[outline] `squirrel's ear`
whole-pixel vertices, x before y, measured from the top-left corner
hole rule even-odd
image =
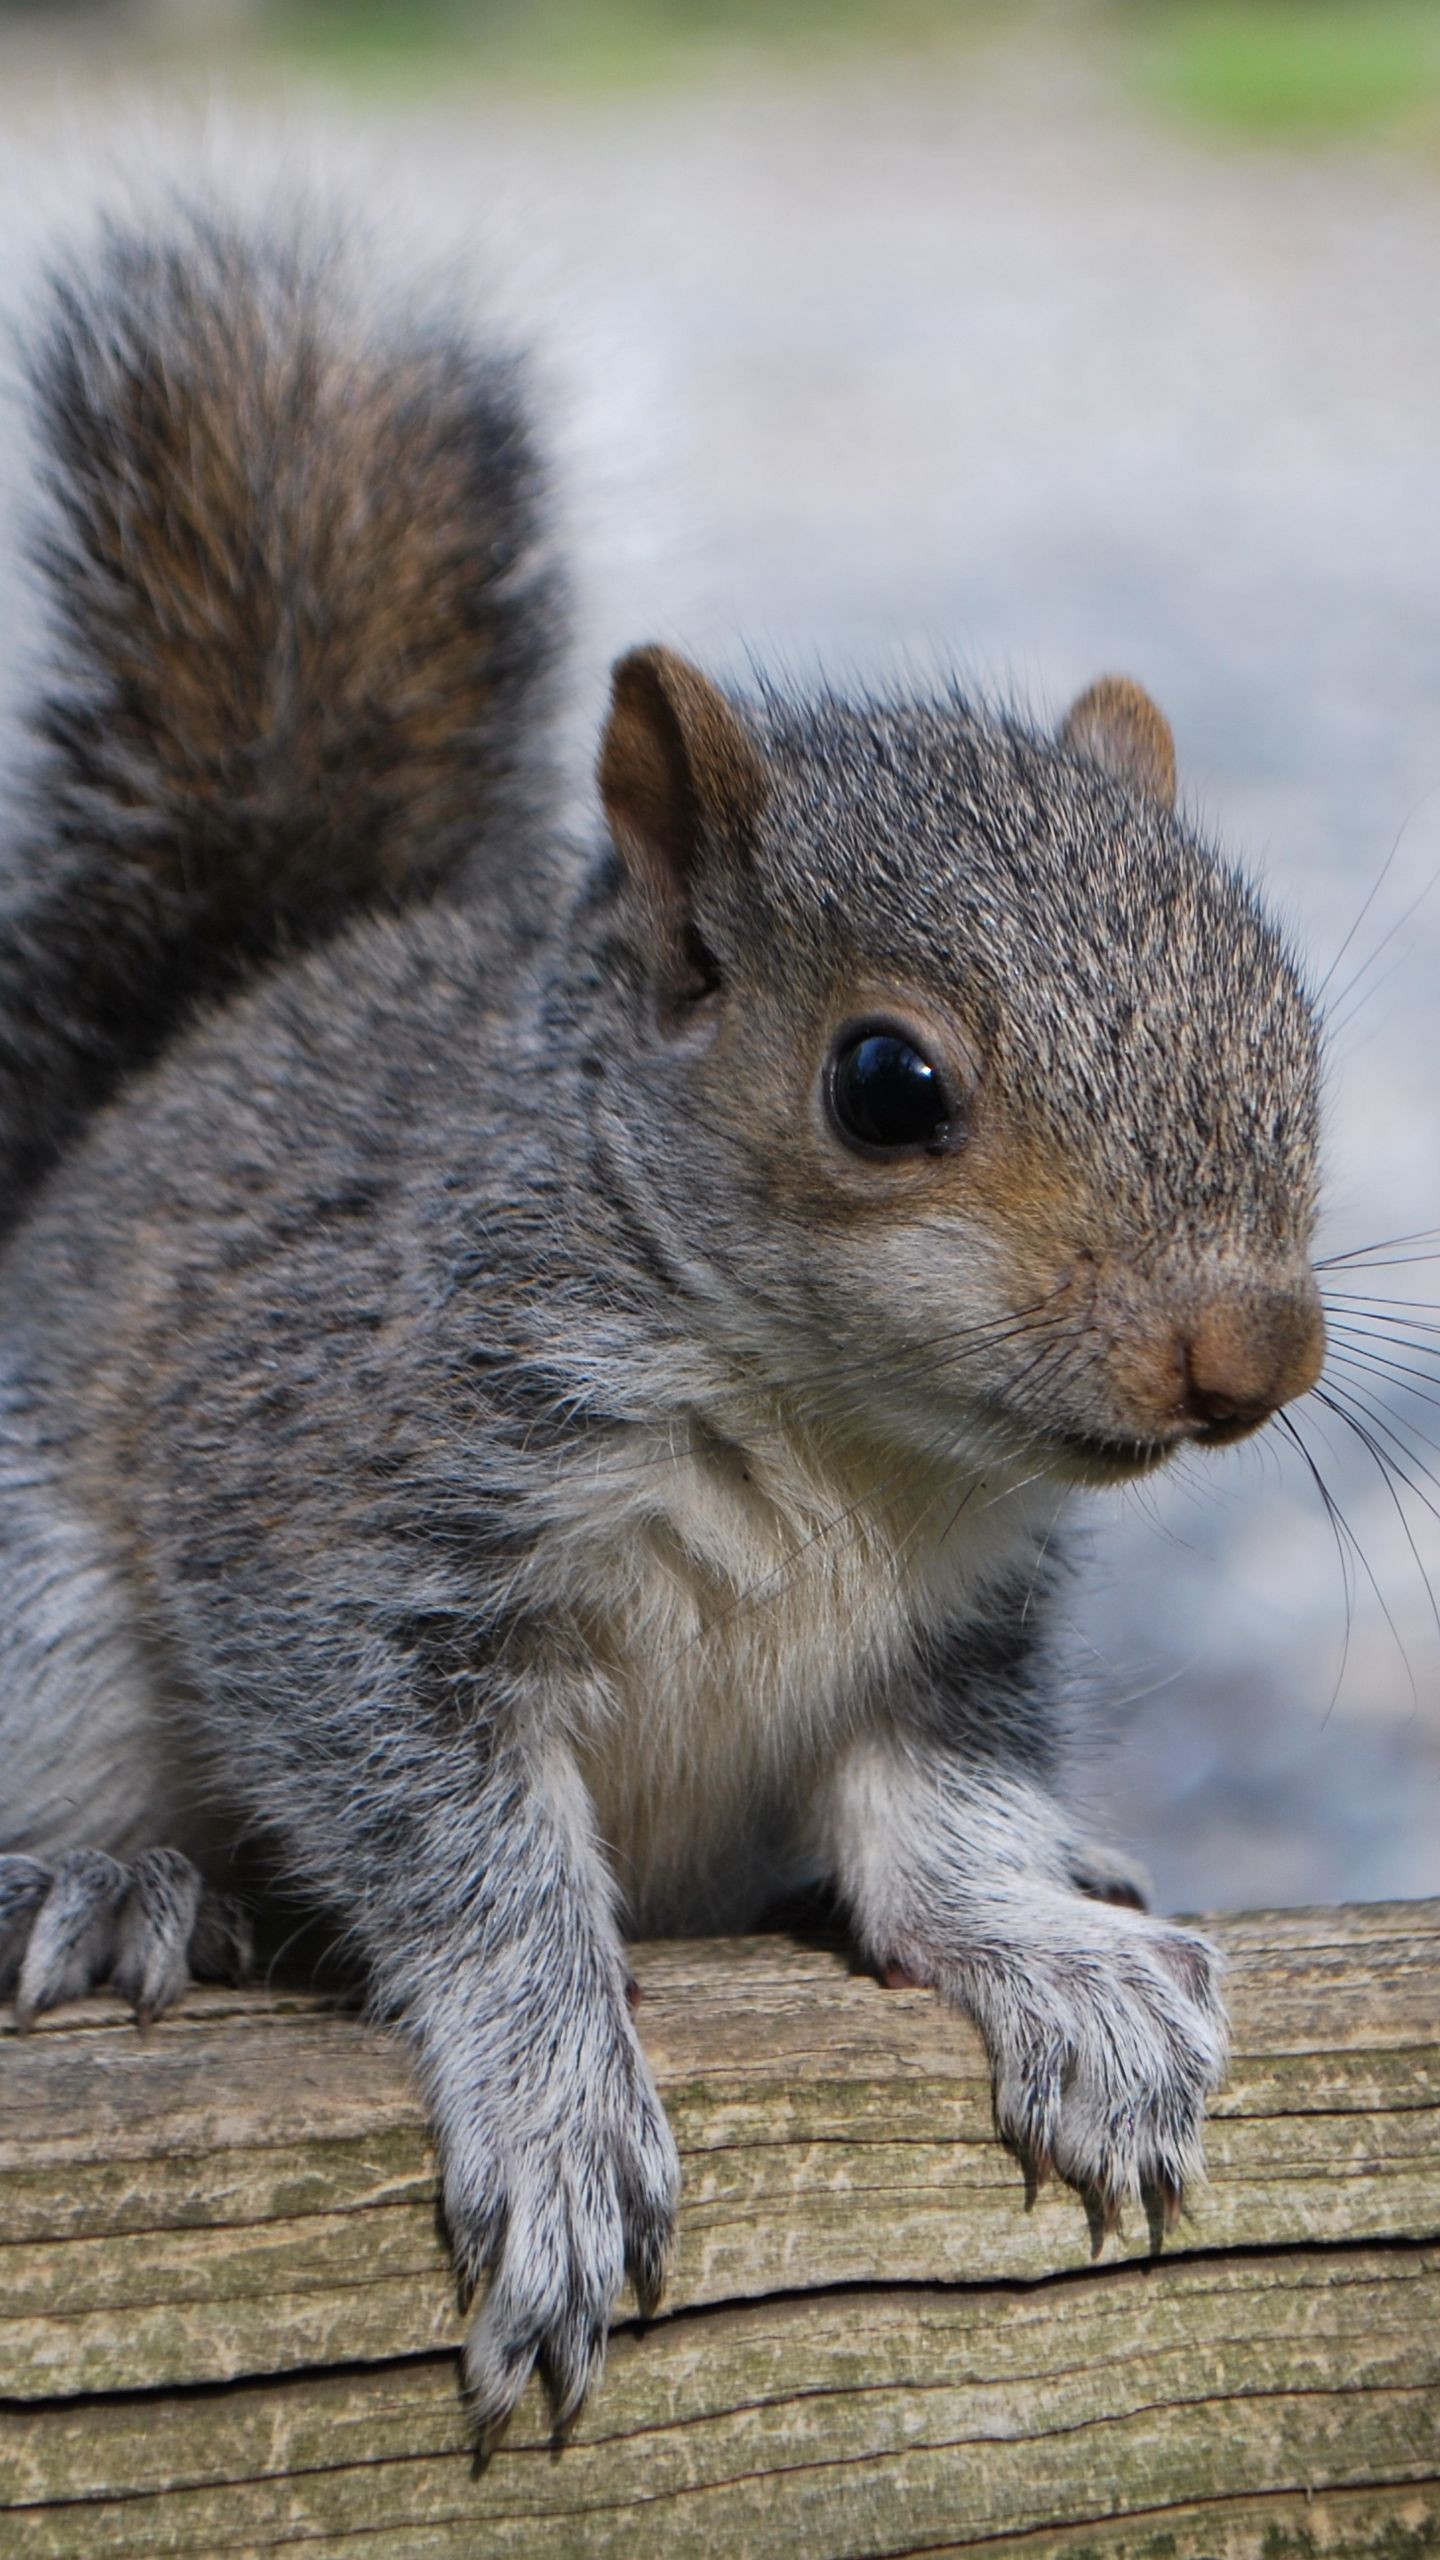
[[[1060,743],[1090,758],[1124,782],[1169,808],[1174,806],[1177,780],[1175,745],[1168,721],[1147,693],[1133,679],[1104,676],[1080,695],[1059,727]]]
[[[613,669],[611,706],[599,760],[599,784],[609,823],[622,860],[672,930],[682,931],[688,919],[692,890],[708,846],[717,840],[739,843],[757,815],[766,794],[766,774],[760,751],[724,695],[685,660],[656,645],[633,650]]]

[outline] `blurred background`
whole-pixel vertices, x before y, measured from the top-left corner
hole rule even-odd
[[[0,0],[0,262],[17,274],[43,223],[129,165],[162,165],[176,135],[260,137],[277,166],[358,170],[373,216],[476,271],[494,308],[539,349],[583,572],[573,762],[580,801],[608,655],[630,640],[660,636],[741,675],[749,660],[861,680],[945,669],[1051,715],[1102,669],[1140,676],[1174,720],[1190,806],[1265,878],[1329,991],[1332,1136],[1324,1252],[1345,1254],[1440,1224],[1440,8],[1386,0],[1140,0],[1104,7],[891,0],[120,0],[90,8]],[[1089,1771],[1095,1818],[1142,1850],[1165,1904],[1192,1907],[1440,1891],[1440,1281],[1428,1236],[1330,1274],[1344,1298],[1332,1386],[1361,1429],[1310,1403],[1300,1429],[1328,1494],[1277,1434],[1091,1513],[1083,1641],[1109,1737]]]

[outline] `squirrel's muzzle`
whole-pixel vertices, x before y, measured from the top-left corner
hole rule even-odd
[[[1235,1441],[1263,1425],[1273,1413],[1314,1387],[1321,1373],[1327,1340],[1318,1291],[1309,1277],[1295,1288],[1249,1289],[1218,1293],[1204,1302],[1178,1336],[1175,1349],[1179,1388],[1177,1418],[1190,1438],[1213,1445]]]
[[[1093,1380],[1088,1412],[1067,1417],[1066,1448],[1106,1454],[1131,1473],[1162,1461],[1185,1445],[1220,1446],[1243,1439],[1318,1382],[1326,1350],[1324,1317],[1314,1276],[1303,1269],[1295,1279],[1263,1278],[1218,1270],[1141,1277],[1118,1261],[1101,1270],[1092,1318],[1108,1340],[1108,1354]]]

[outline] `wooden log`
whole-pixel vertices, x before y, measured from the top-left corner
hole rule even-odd
[[[641,1949],[642,2026],[680,2142],[686,2179],[682,2250],[664,2317],[621,2320],[599,2396],[560,2453],[537,2386],[484,2476],[475,2475],[458,2388],[456,2313],[423,2118],[396,2043],[312,1995],[203,1993],[144,2037],[98,2001],[0,2041],[0,2556],[28,2560],[293,2551],[308,2560],[629,2559],[847,2560],[845,2555],[1006,2553],[1038,2560],[1320,2560],[1320,2554],[1440,2560],[1440,1903],[1236,1917],[1213,1924],[1230,1960],[1236,2060],[1209,2129],[1210,2180],[1163,2251],[1140,2216],[1096,2258],[1081,2203],[1058,2187],[1027,2200],[1021,2169],[995,2140],[978,2040],[926,1992],[882,1990],[835,1951],[779,1938]]]

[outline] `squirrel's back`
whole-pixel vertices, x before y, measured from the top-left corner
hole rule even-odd
[[[98,253],[56,275],[26,352],[42,492],[32,546],[47,627],[0,867],[0,1229],[118,1080],[157,1052],[186,1013],[281,951],[319,939],[357,908],[432,896],[478,864],[505,865],[505,835],[549,808],[548,680],[564,629],[565,599],[548,551],[544,478],[515,361],[439,321],[394,318],[359,282],[359,251],[309,218],[263,231],[190,211],[163,233],[109,228]]]

